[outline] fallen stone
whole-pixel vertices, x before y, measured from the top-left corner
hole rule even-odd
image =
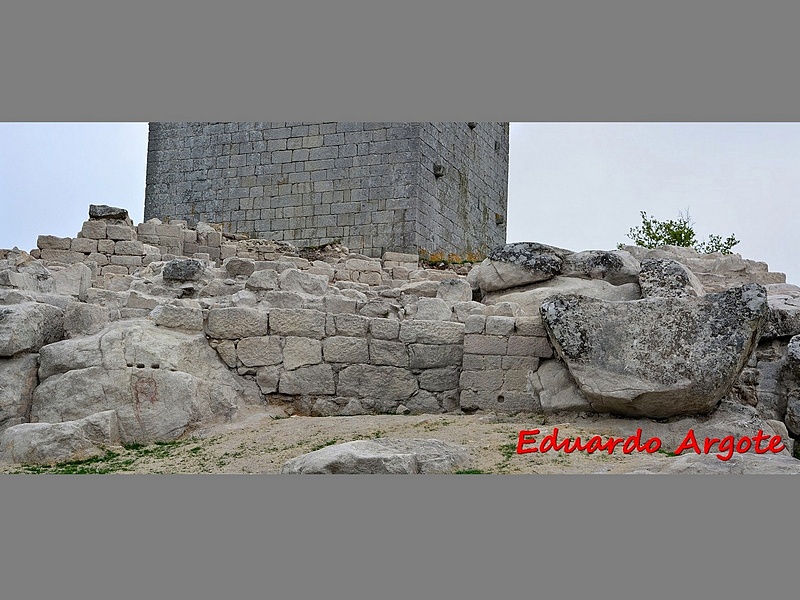
[[[126,209],[104,205],[98,205],[90,204],[89,209],[89,219],[103,219],[124,220],[128,219],[128,212]]]
[[[105,454],[108,446],[118,446],[121,442],[116,411],[110,410],[96,413],[82,419],[56,423],[25,423],[8,428],[0,436],[0,461],[25,464],[50,464],[87,459]]]
[[[63,311],[53,305],[29,302],[7,306],[0,306],[0,357],[9,357],[21,352],[36,352],[43,346],[60,340],[64,337],[63,320]]]
[[[471,459],[465,448],[433,439],[379,439],[377,440],[360,440],[329,446],[288,461],[282,467],[282,473],[303,474],[444,474],[468,468]]]
[[[697,297],[704,295],[705,291],[702,285],[695,275],[685,266],[673,260],[656,258],[649,258],[642,261],[639,276],[639,283],[643,297],[662,297],[666,298]]]
[[[577,277],[591,279],[602,279],[614,285],[621,285],[629,283],[637,283],[639,275],[639,263],[629,252],[622,250],[608,251],[590,250],[567,255],[564,259],[561,275],[569,277]]]
[[[202,277],[204,271],[204,267],[201,261],[193,259],[174,259],[165,263],[162,272],[163,280],[174,281],[199,281]]]
[[[541,304],[549,297],[559,294],[573,294],[611,301],[624,301],[641,299],[641,295],[638,284],[633,283],[618,285],[613,285],[606,281],[598,279],[594,280],[558,276],[522,291],[489,294],[483,301],[488,304],[487,310],[503,302],[511,302],[517,304],[524,315],[515,315],[538,317]]]
[[[756,345],[766,316],[766,292],[761,285],[752,284],[699,298],[653,298],[632,302],[610,302],[579,296],[557,296],[545,302],[541,309],[542,318],[551,341],[583,393],[596,411],[659,418],[678,415],[709,412],[730,389]]]
[[[64,313],[64,332],[66,338],[73,338],[83,336],[92,335],[102,330],[110,321],[110,316],[109,309],[103,306],[95,304],[88,304],[81,302],[70,302]]]

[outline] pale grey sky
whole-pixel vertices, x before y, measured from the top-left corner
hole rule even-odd
[[[742,242],[733,249],[744,257],[767,262],[772,270],[786,273],[788,282],[800,284],[800,269],[792,250],[795,231],[800,230],[800,123],[511,123],[509,187],[508,241],[538,241],[574,250],[614,248],[618,242],[628,242],[627,231],[640,223],[640,209],[663,220],[677,217],[679,211],[689,209],[701,240],[712,232],[726,237],[732,233]],[[136,224],[143,218],[147,123],[1,123],[0,128],[0,248],[34,249],[38,235],[75,236],[88,216],[88,204],[107,204],[126,207]]]

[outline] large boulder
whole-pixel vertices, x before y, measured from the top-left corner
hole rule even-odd
[[[43,346],[61,340],[64,336],[63,323],[64,319],[62,310],[52,305],[32,302],[25,302],[17,305],[0,306],[0,357],[9,357],[21,352],[36,352]]]
[[[37,383],[38,356],[34,354],[24,354],[16,358],[6,359],[0,358],[0,432],[7,428],[27,421],[31,405],[32,395]]]
[[[618,301],[637,300],[641,298],[639,286],[635,283],[629,283],[618,285],[614,285],[604,279],[585,279],[574,277],[557,276],[547,281],[531,286],[527,289],[502,293],[502,292],[490,294],[484,298],[484,302],[490,305],[494,305],[504,302],[516,303],[522,310],[526,316],[538,317],[542,302],[552,296],[560,294],[575,294],[610,301]]]
[[[639,283],[643,297],[698,297],[704,295],[705,291],[699,280],[688,268],[674,260],[659,258],[649,258],[642,261],[639,276]]]
[[[574,295],[555,296],[541,306],[542,319],[551,341],[581,390],[597,411],[633,416],[663,418],[678,415],[710,412],[730,389],[757,344],[767,313],[766,291],[757,283],[698,298],[650,298],[629,302],[610,302]]]
[[[104,454],[108,446],[118,446],[121,442],[116,411],[110,410],[97,413],[79,420],[56,423],[26,423],[7,428],[0,437],[0,461],[11,463],[34,464],[52,464],[70,461],[83,460]]]
[[[60,422],[80,419],[100,411],[117,410],[122,442],[144,442],[175,439],[199,423],[224,421],[232,417],[241,401],[254,402],[259,397],[254,383],[234,377],[201,333],[191,334],[158,327],[149,320],[133,319],[113,323],[100,333],[45,346],[40,353],[39,384],[32,397],[31,422]]]
[[[620,285],[630,283],[638,283],[639,263],[629,252],[620,250],[611,251],[589,250],[568,255],[564,260],[561,275],[569,277],[577,277],[589,279],[602,279],[614,285]]]
[[[377,439],[375,440],[360,440],[329,446],[288,461],[282,466],[282,473],[301,474],[385,474],[452,473],[457,470],[468,468],[471,459],[464,448],[435,439]]]
[[[498,247],[491,251],[485,260],[470,271],[468,281],[476,287],[480,288],[484,293],[494,291],[507,289],[547,280],[561,273],[564,259],[573,253],[571,251],[533,242],[522,242]]]

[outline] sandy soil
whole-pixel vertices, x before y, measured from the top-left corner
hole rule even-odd
[[[262,409],[249,408],[241,413],[235,422],[207,427],[174,443],[133,448],[113,448],[114,456],[108,460],[92,463],[91,469],[104,468],[117,473],[279,473],[284,461],[331,444],[360,439],[389,438],[433,438],[458,444],[466,448],[472,458],[471,469],[486,473],[532,474],[567,473],[624,473],[676,460],[664,452],[623,454],[618,448],[611,456],[606,452],[557,452],[516,454],[519,430],[540,428],[543,435],[559,427],[559,439],[580,437],[584,440],[595,434],[604,434],[603,420],[582,420],[576,425],[555,417],[513,417],[489,415],[430,415],[408,416],[380,415],[344,417],[285,417],[280,411],[266,412]],[[5,466],[0,473],[27,472],[18,466]]]

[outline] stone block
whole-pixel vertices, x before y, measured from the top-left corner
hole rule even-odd
[[[481,334],[485,332],[486,317],[482,315],[470,315],[465,322],[465,334]]]
[[[464,336],[464,352],[468,354],[478,354],[482,355],[489,354],[501,355],[507,353],[507,348],[508,338],[500,336],[493,336],[477,334],[470,334]]]
[[[486,316],[485,333],[489,335],[509,336],[514,332],[515,326],[515,318],[506,316]]]
[[[110,254],[109,255],[114,253],[115,246],[115,242],[113,240],[103,239],[98,239],[98,253]],[[101,221],[97,222],[102,223],[105,225],[105,223]]]
[[[62,238],[51,235],[40,235],[36,240],[36,247],[42,250],[69,250],[72,245],[72,238]]]
[[[143,256],[117,255],[111,255],[109,258],[110,263],[113,265],[123,265],[127,267],[138,267],[142,266]]]
[[[341,370],[339,374],[339,383],[336,391],[338,396],[369,399],[379,403],[391,404],[405,401],[418,391],[417,378],[406,369],[390,366],[360,365],[351,365]]]
[[[551,358],[553,355],[553,350],[547,338],[535,337],[529,337],[512,335],[508,339],[507,354],[514,356],[530,356],[542,358]]]
[[[258,291],[269,290],[278,290],[278,274],[276,270],[266,269],[253,272],[249,277],[245,286],[249,289]]]
[[[348,298],[343,296],[339,296],[328,294],[326,294],[323,299],[323,306],[326,313],[339,314],[352,314],[356,312],[356,307],[357,303],[355,299]]]
[[[386,365],[404,367],[408,367],[408,347],[402,342],[378,339],[373,339],[369,341],[369,352],[370,358],[369,362],[376,365]]]
[[[71,240],[70,250],[74,252],[81,252],[85,254],[96,253],[97,251],[97,240],[85,238],[75,238]]]
[[[144,256],[144,244],[136,239],[132,241],[121,241],[114,244],[114,254],[121,256]]]
[[[255,272],[255,260],[236,257],[231,257],[223,261],[223,267],[230,276],[240,276],[249,277]]]
[[[151,312],[149,316],[159,326],[175,329],[191,331],[202,331],[204,323],[202,309],[182,306],[162,305],[157,305]]]
[[[425,369],[449,366],[460,366],[462,361],[463,353],[463,347],[460,345],[439,345],[417,344],[411,344],[408,346],[409,356],[409,367],[413,369]]]
[[[400,322],[394,319],[378,318],[372,318],[370,321],[370,332],[373,338],[384,340],[397,340],[399,335]]]
[[[268,313],[245,307],[228,307],[224,308],[214,308],[209,311],[207,327],[207,333],[209,337],[221,339],[236,339],[250,337],[263,336],[269,333],[269,320]]]
[[[367,340],[359,337],[334,336],[325,339],[322,344],[324,361],[338,363],[368,363],[370,359]]]
[[[452,310],[445,301],[440,298],[435,298],[421,297],[418,301],[417,315],[414,317],[419,320],[434,321],[449,321],[452,317]]]
[[[45,261],[64,264],[68,265],[83,262],[85,258],[84,254],[79,252],[73,252],[68,250],[52,249],[41,249],[41,259]]]
[[[471,285],[462,279],[448,279],[440,282],[436,297],[450,303],[471,301],[473,296]]]
[[[278,388],[280,394],[295,395],[334,395],[336,391],[332,367],[326,364],[317,364],[281,373]]]
[[[280,376],[280,368],[275,366],[264,366],[257,369],[256,382],[260,390],[264,394],[271,394],[277,392]]]
[[[137,239],[136,231],[132,228],[124,225],[108,224],[107,228],[106,237],[109,239],[117,241],[132,241]]]
[[[366,337],[368,333],[369,327],[370,319],[358,315],[350,314],[337,314],[332,316],[334,326],[332,335],[354,337]]]
[[[322,344],[319,340],[306,337],[298,337],[291,336],[286,337],[283,349],[283,366],[287,371],[291,371],[301,367],[319,364],[322,360]]]
[[[516,317],[515,328],[515,334],[525,336],[548,337],[543,324],[539,315],[533,317]]]
[[[469,371],[465,370],[461,372],[459,384],[462,390],[485,391],[499,391],[503,388],[504,378],[504,371],[500,369],[493,370],[489,369],[475,371]]]
[[[463,343],[465,326],[461,323],[446,321],[427,321],[414,319],[410,321],[403,321],[400,325],[399,337],[400,341],[407,343],[438,344],[459,344]]]
[[[420,374],[418,379],[420,388],[427,391],[438,392],[455,389],[459,388],[460,370],[459,366],[449,366],[451,367],[438,368],[425,370]]]
[[[237,345],[237,354],[240,361],[246,366],[251,367],[277,365],[283,362],[283,354],[281,346],[281,338],[276,336],[260,336],[256,337],[249,337],[241,339]]]
[[[277,335],[307,337],[321,340],[325,335],[325,313],[316,310],[304,309],[276,309],[270,310],[270,334]]]
[[[80,234],[81,238],[95,239],[98,240],[106,239],[107,226],[108,226],[107,222],[102,220],[90,220],[85,222],[84,221]]]
[[[526,392],[500,391],[495,392],[485,391],[462,390],[460,396],[460,405],[462,410],[467,411],[480,410],[506,414],[529,413],[538,413],[542,410],[536,396]]]

